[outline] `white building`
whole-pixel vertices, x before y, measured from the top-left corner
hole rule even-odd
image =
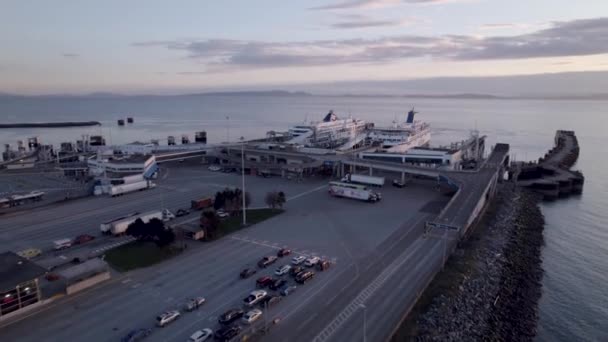
[[[100,176],[109,173],[116,175],[126,175],[141,174],[146,178],[150,178],[158,169],[155,156],[151,155],[135,154],[127,156],[110,156],[99,154],[98,155],[87,160],[87,162],[91,175]]]

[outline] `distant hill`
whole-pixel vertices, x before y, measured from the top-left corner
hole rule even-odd
[[[268,91],[234,91],[214,92],[196,93],[192,94],[182,95],[180,96],[312,96],[312,94],[302,91],[295,91],[273,90]]]

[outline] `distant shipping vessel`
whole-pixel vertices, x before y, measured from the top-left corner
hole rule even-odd
[[[388,127],[373,127],[368,134],[368,138],[372,144],[379,144],[386,152],[397,153],[403,153],[412,148],[426,145],[430,142],[431,136],[430,124],[414,120],[414,116],[418,113],[413,108],[408,113],[406,123],[399,123],[394,121],[392,126]]]
[[[311,122],[307,124],[294,126],[289,129],[289,134],[292,138],[286,142],[293,144],[301,144],[309,147],[328,148],[337,148],[355,140],[364,133],[370,125],[363,120],[350,118],[344,119],[340,119],[332,110],[319,122]]]

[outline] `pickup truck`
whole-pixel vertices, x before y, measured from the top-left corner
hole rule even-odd
[[[265,256],[265,257],[261,259],[258,263],[258,266],[261,268],[265,268],[270,265],[276,262],[277,261],[277,257],[275,256]]]

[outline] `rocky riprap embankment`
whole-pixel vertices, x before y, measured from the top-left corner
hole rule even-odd
[[[543,241],[544,219],[538,205],[539,197],[526,190],[514,189],[507,185],[499,191],[496,211],[493,218],[487,221],[487,227],[479,227],[480,231],[473,234],[472,238],[477,240],[467,247],[474,250],[456,252],[454,258],[467,258],[467,260],[456,260],[456,263],[463,261],[471,266],[450,294],[442,294],[434,298],[427,310],[418,317],[416,339],[420,341],[531,341],[535,337],[537,318],[537,304],[541,294],[542,271],[540,258]]]

